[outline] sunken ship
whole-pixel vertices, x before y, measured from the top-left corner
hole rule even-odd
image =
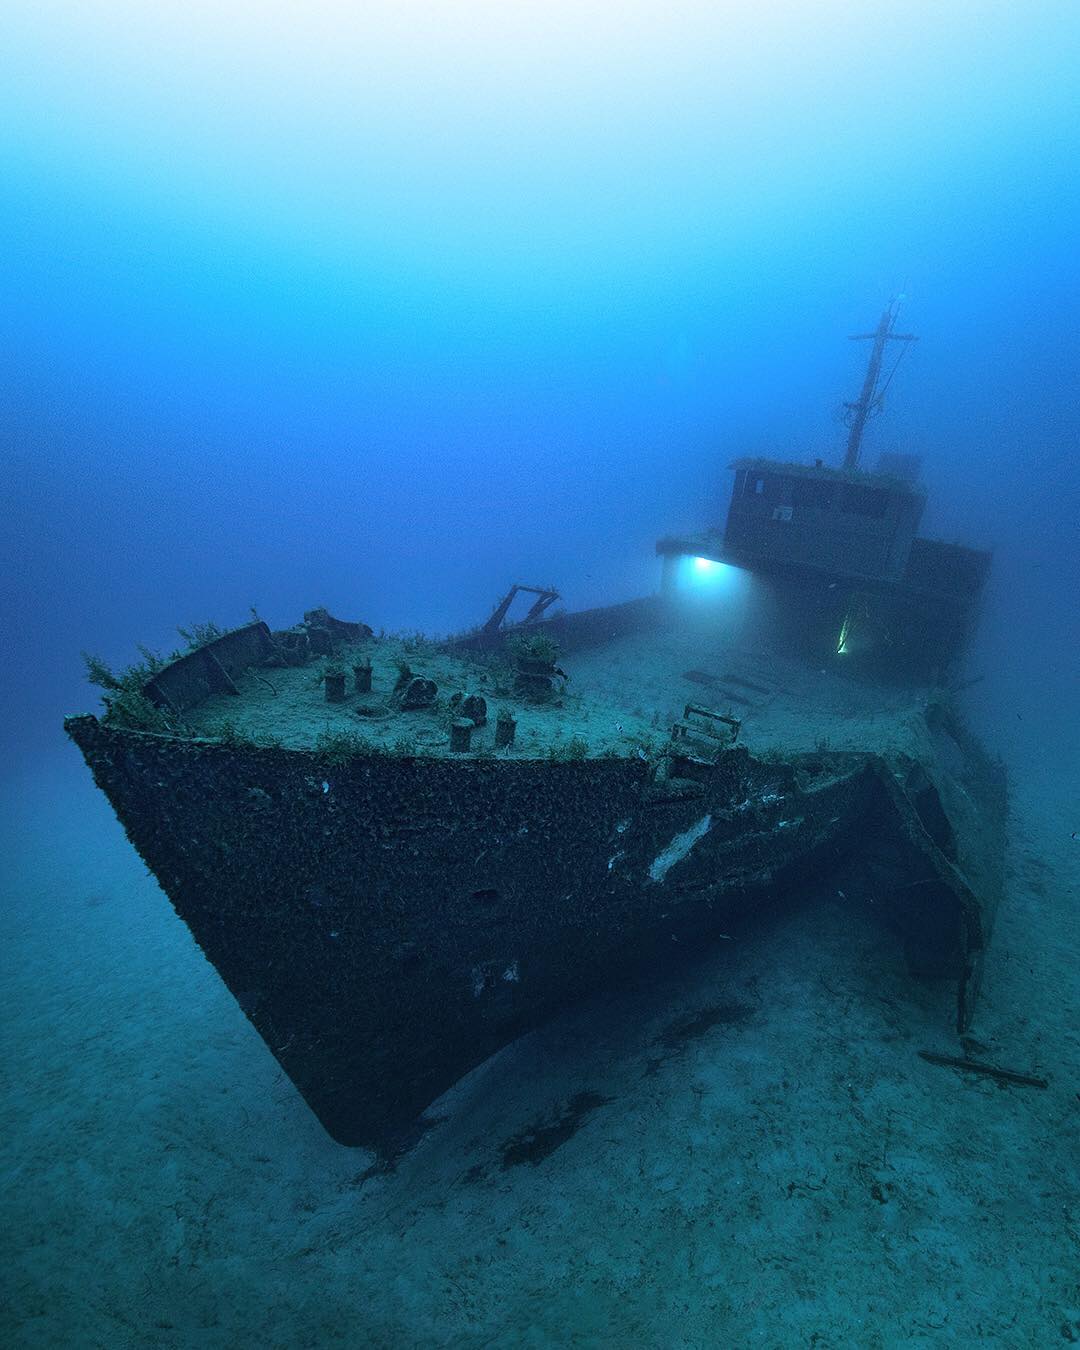
[[[448,640],[386,635],[315,609],[294,627],[276,631],[258,617],[226,633],[210,625],[187,632],[188,649],[115,675],[89,657],[90,676],[103,686],[104,713],[69,717],[64,723],[137,850],[250,1021],[330,1135],[342,1144],[392,1149],[444,1090],[498,1049],[579,997],[672,949],[701,950],[736,917],[778,903],[801,885],[834,883],[854,906],[872,898],[914,974],[955,983],[957,1026],[968,1027],[1002,883],[1005,777],[964,727],[951,697],[990,561],[986,553],[917,536],[924,496],[909,461],[859,468],[861,431],[878,402],[883,355],[894,334],[895,307],[879,323],[842,468],[742,458],[723,527],[657,543],[663,574],[659,595],[576,613],[559,612],[554,588],[514,586],[477,630]]]

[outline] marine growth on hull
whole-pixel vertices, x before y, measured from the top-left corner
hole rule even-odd
[[[141,854],[266,1043],[336,1140],[386,1147],[451,1083],[548,1014],[676,944],[695,951],[738,916],[775,903],[804,886],[829,886],[854,906],[870,905],[897,934],[912,972],[955,982],[957,1026],[967,1027],[999,892],[1004,786],[941,696],[919,687],[873,685],[794,654],[782,628],[652,598],[440,642],[384,635],[312,610],[298,626],[273,632],[259,619],[230,632],[196,629],[189,650],[115,676],[93,661],[90,674],[104,687],[106,715],[69,718],[66,725]]]

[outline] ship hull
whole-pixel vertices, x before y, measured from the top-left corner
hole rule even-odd
[[[926,971],[956,979],[965,1022],[991,912],[943,850],[893,769],[872,755],[797,756],[784,763],[760,761],[740,748],[727,749],[713,765],[689,764],[665,778],[640,757],[556,761],[500,758],[454,760],[382,754],[337,760],[322,753],[185,739],[117,728],[85,715],[66,724],[133,843],[250,1020],[331,1136],[342,1144],[389,1149],[443,1091],[499,1048],[597,986],[610,984],[677,941],[687,948],[707,944],[733,914],[772,904],[802,882],[845,870],[856,887],[860,859],[875,858],[872,883]]]

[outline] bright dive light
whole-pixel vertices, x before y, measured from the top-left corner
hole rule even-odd
[[[690,555],[681,555],[677,576],[679,589],[688,595],[728,595],[739,591],[746,576],[739,568],[712,558]]]

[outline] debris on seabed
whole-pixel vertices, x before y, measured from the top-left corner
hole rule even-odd
[[[1001,1082],[1034,1087],[1044,1089],[1048,1087],[1048,1079],[995,1066],[984,1062],[963,1057],[943,1055],[921,1049],[918,1053],[923,1060],[933,1064],[957,1068],[969,1072],[991,1077]]]

